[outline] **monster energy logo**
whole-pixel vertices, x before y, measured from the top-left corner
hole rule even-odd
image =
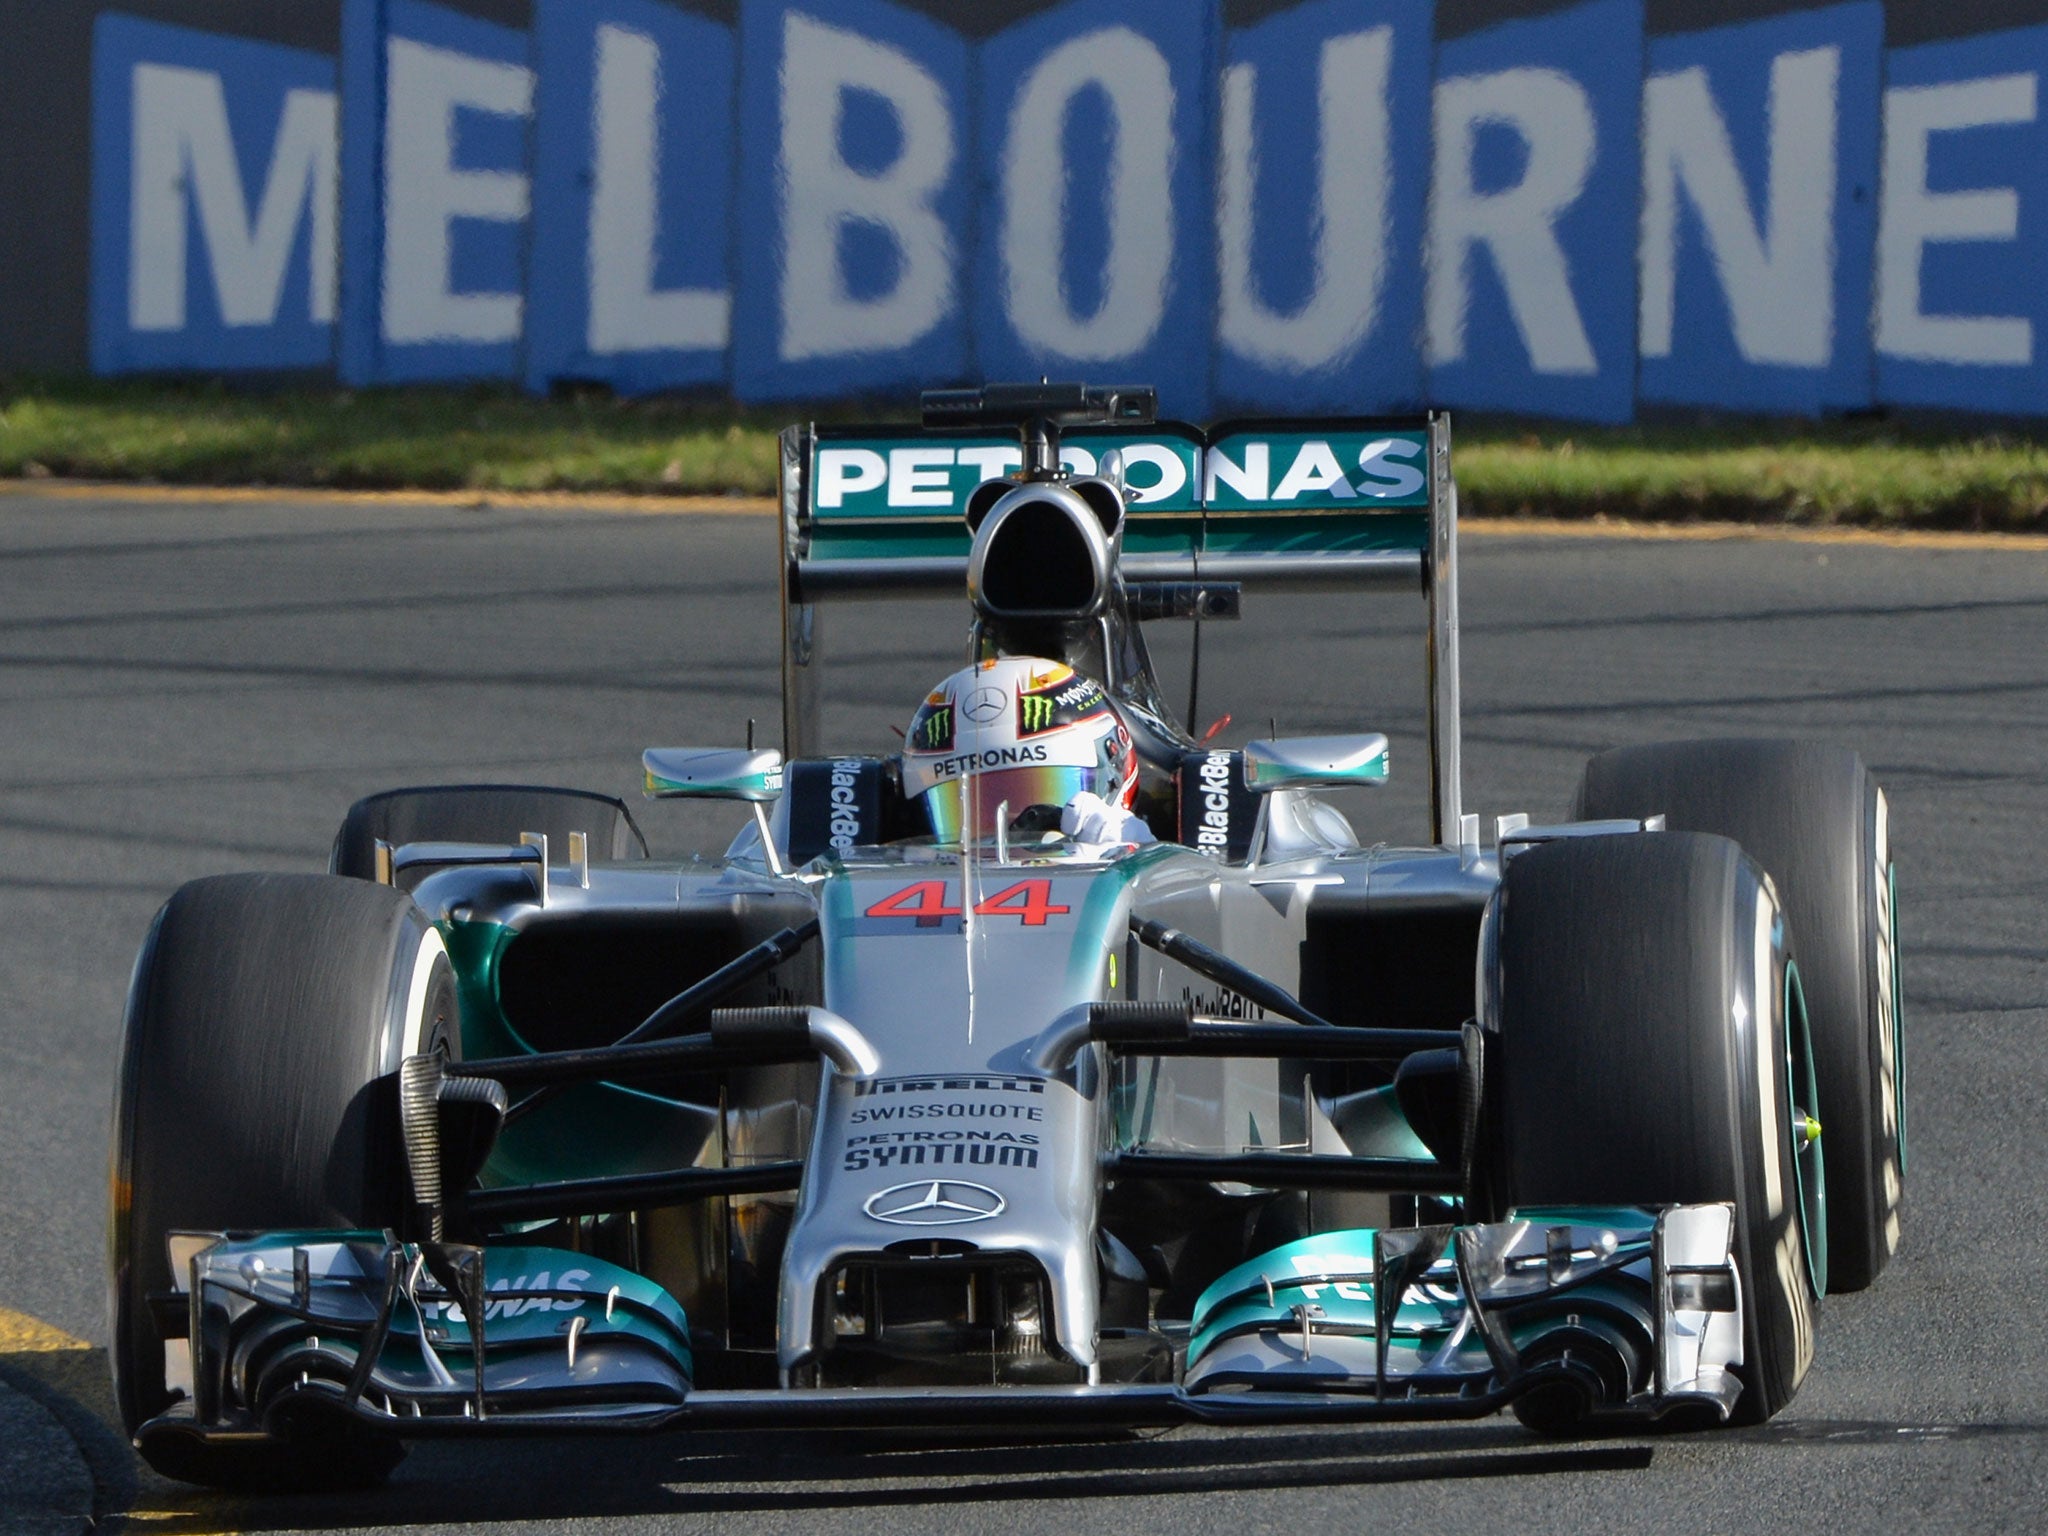
[[[952,735],[951,706],[935,707],[914,729],[914,745],[934,751],[950,743]]]
[[[1026,694],[1020,696],[1020,725],[1022,730],[1027,733],[1045,730],[1053,724],[1055,712],[1055,700],[1049,696]]]

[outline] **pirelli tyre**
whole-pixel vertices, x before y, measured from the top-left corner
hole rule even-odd
[[[408,1197],[394,1076],[408,1053],[458,1050],[455,983],[439,934],[407,895],[385,886],[321,875],[235,875],[185,885],[161,908],[142,947],[131,983],[113,1133],[109,1244],[112,1363],[116,1400],[129,1435],[173,1404],[165,1341],[152,1300],[174,1294],[165,1238],[174,1231],[405,1227]],[[143,1440],[144,1457],[167,1476],[221,1487],[274,1489],[354,1486],[380,1481],[404,1454],[398,1444],[342,1424],[291,1438],[223,1447],[176,1432]]]
[[[381,841],[394,847],[410,842],[469,842],[515,844],[523,832],[545,834],[555,859],[565,858],[569,833],[581,832],[587,835],[589,858],[614,861],[647,856],[648,845],[625,804],[616,798],[583,790],[521,785],[454,785],[402,788],[366,797],[352,805],[335,837],[330,863],[331,873],[362,879],[376,878],[376,844]]]
[[[1737,1422],[1761,1423],[1789,1403],[1811,1361],[1826,1181],[1818,1150],[1802,1132],[1812,1104],[1812,1080],[1797,985],[1781,911],[1762,870],[1729,839],[1697,834],[1649,833],[1554,841],[1516,855],[1507,863],[1486,936],[1487,1095],[1481,1144],[1488,1198],[1497,1215],[1514,1208],[1733,1202],[1745,1328]]]
[[[1904,1103],[1893,868],[1887,799],[1856,754],[1845,749],[1781,740],[1705,740],[1616,749],[1589,761],[1577,792],[1577,814],[1590,818],[1664,816],[1669,829],[1716,833],[1737,840],[1772,876],[1785,907],[1811,1022],[1828,1177],[1828,1289],[1839,1292],[1861,1290],[1881,1272],[1898,1244],[1904,1169]]]

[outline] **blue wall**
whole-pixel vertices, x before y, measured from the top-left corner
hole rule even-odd
[[[1195,0],[935,7],[866,0],[741,0],[720,20],[658,0],[534,0],[525,28],[422,0],[342,0],[339,56],[105,13],[93,31],[90,358],[95,372],[329,369],[351,384],[477,379],[602,382],[624,393],[706,386],[758,403],[1036,374],[1156,382],[1168,413],[1397,410],[1425,403],[1597,421],[1626,421],[1644,404],[1809,414],[1887,404],[2048,414],[2048,155],[2042,116],[2048,25],[1951,38],[1889,37],[1882,0],[1705,7],[1724,24],[1679,31],[1653,1],[1607,0],[1437,10],[1432,0],[1314,0],[1260,7]]]

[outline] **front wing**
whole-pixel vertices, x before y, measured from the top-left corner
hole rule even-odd
[[[138,1432],[138,1445],[174,1438],[243,1442],[293,1434],[309,1420],[341,1416],[398,1436],[608,1429],[885,1426],[910,1429],[1160,1426],[1186,1422],[1351,1421],[1481,1417],[1521,1400],[1555,1419],[1652,1420],[1681,1409],[1724,1420],[1739,1396],[1744,1310],[1729,1205],[1530,1212],[1500,1223],[1328,1233],[1280,1248],[1225,1275],[1204,1294],[1178,1344],[1172,1383],[1050,1386],[696,1389],[688,1319],[659,1285],[588,1255],[541,1248],[400,1243],[381,1233],[181,1234],[171,1240],[182,1289],[159,1309],[185,1396]]]

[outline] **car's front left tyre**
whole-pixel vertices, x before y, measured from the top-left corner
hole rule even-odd
[[[1829,1292],[1856,1291],[1869,1286],[1888,1263],[1899,1242],[1905,1149],[1902,1035],[1893,865],[1886,795],[1855,752],[1813,743],[1766,739],[1716,739],[1631,746],[1602,753],[1588,761],[1575,798],[1575,815],[1592,819],[1663,815],[1670,830],[1711,833],[1732,838],[1771,875],[1786,912],[1811,1022],[1829,1180]]]
[[[1802,1133],[1814,1105],[1811,1056],[1782,913],[1762,870],[1727,838],[1683,832],[1560,839],[1509,859],[1490,919],[1487,1081],[1482,1167],[1494,1217],[1514,1209],[1732,1203],[1745,1330],[1735,1422],[1761,1423],[1789,1403],[1812,1358],[1815,1300],[1825,1271],[1825,1175],[1818,1146]]]

